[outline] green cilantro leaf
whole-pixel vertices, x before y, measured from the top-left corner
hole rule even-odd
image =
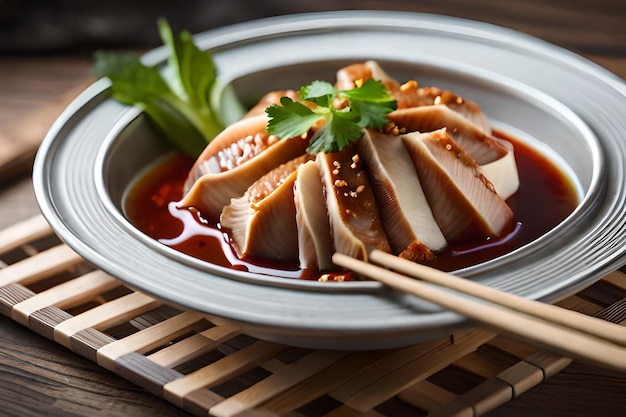
[[[327,153],[339,151],[362,136],[363,130],[355,121],[359,116],[349,111],[342,111],[331,109],[330,115],[323,126],[315,133],[311,139],[311,143],[307,149],[308,153],[314,154],[322,151]]]
[[[267,128],[268,132],[280,138],[288,138],[302,135],[320,121],[324,122],[311,138],[309,148],[306,150],[310,153],[327,152],[335,152],[358,140],[362,135],[365,127],[379,129],[389,122],[385,116],[396,108],[396,102],[383,83],[369,78],[362,86],[348,90],[337,91],[332,84],[322,81],[315,81],[300,88],[299,93],[302,100],[315,104],[311,108],[285,97],[281,98],[280,105],[275,104],[265,109],[269,119]],[[332,106],[336,98],[347,100],[349,106],[338,110]]]
[[[359,125],[363,127],[370,127],[375,129],[379,129],[385,126],[389,121],[385,116],[396,108],[397,103],[383,83],[368,79],[361,87],[342,91],[338,94],[342,97],[347,98],[351,109],[361,116]]]
[[[301,87],[299,93],[301,98],[305,100],[310,101],[322,107],[330,107],[333,99],[337,95],[337,91],[330,83],[322,81],[314,81],[311,83]]]
[[[289,138],[299,136],[307,132],[316,122],[325,116],[314,112],[303,104],[294,101],[287,97],[281,97],[280,101],[281,106],[275,104],[268,107],[266,112],[270,119],[267,128],[267,132],[280,138]]]

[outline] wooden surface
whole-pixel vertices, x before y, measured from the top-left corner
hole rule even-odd
[[[213,323],[201,314],[193,311],[182,312],[140,292],[134,292],[114,277],[91,267],[66,245],[60,244],[43,218],[38,215],[0,231],[0,256],[8,265],[0,271],[0,313],[145,389],[198,416],[271,415],[307,416],[330,415],[378,415],[427,417],[484,415],[556,375],[572,363],[571,359],[480,328],[466,329],[451,336],[404,348],[354,352],[293,348],[243,335],[232,325]],[[626,273],[614,271],[589,288],[560,302],[560,306],[595,316],[594,324],[601,323],[598,318],[626,325]]]
[[[187,414],[104,369],[4,317],[0,317],[0,414],[17,416],[68,415],[183,416]],[[33,151],[64,104],[91,79],[89,56],[47,51],[44,55],[0,55],[0,183],[0,229],[20,220],[38,212],[28,175]],[[534,35],[579,53],[626,79],[626,5],[623,0],[571,1],[558,0],[548,3],[528,0],[491,2],[487,1],[441,1],[386,2],[398,9],[442,13],[495,23]],[[493,412],[489,416],[575,416],[626,415],[626,375],[575,363],[562,372],[541,385]],[[350,8],[381,8],[381,2],[344,2]],[[342,2],[317,2],[320,11],[327,4],[338,5]],[[19,159],[5,156],[15,149]]]

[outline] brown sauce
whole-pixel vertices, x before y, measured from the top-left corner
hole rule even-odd
[[[239,259],[229,242],[228,235],[217,225],[211,224],[201,217],[197,211],[176,208],[176,203],[182,199],[183,184],[194,161],[182,155],[174,155],[137,182],[129,193],[125,202],[126,215],[132,224],[147,235],[176,250],[199,259],[218,265],[260,274],[291,278],[318,280],[322,274],[315,271],[300,270],[297,265],[289,262],[277,262],[261,259]],[[494,136],[510,141],[514,146],[520,181],[519,190],[506,201],[515,214],[516,226],[514,231],[501,239],[475,242],[449,247],[428,265],[448,271],[481,263],[512,251],[538,238],[562,222],[577,206],[578,198],[572,181],[549,159],[517,139],[494,131]],[[351,276],[341,273],[327,277],[331,280],[348,280]]]

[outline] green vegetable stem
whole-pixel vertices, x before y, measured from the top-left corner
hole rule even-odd
[[[94,72],[97,77],[106,77],[110,79],[112,97],[123,104],[139,106],[160,129],[171,143],[194,158],[198,156],[206,146],[224,127],[218,115],[211,106],[211,94],[216,82],[216,70],[212,56],[208,51],[202,51],[195,45],[189,31],[182,31],[176,39],[166,19],[159,19],[158,26],[161,38],[170,51],[169,64],[173,77],[167,79],[157,68],[144,65],[136,55],[98,51],[94,56]]]

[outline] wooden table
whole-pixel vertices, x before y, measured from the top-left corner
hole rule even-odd
[[[182,416],[187,414],[165,401],[155,397],[114,374],[17,324],[4,316],[0,316],[0,415],[38,416],[43,415],[64,416],[69,415]],[[35,55],[0,56],[0,229],[38,213],[29,176],[30,166],[35,149],[47,129],[66,103],[91,81],[89,55],[69,53],[65,51]],[[579,53],[626,79],[626,4],[621,0],[572,1],[559,0],[548,2],[525,0],[487,1],[440,0],[436,1],[392,2],[397,9],[448,14],[502,25],[534,35]],[[626,375],[575,363],[564,371],[504,406],[492,412],[488,416],[575,416],[626,415]],[[345,8],[385,8],[384,4],[370,1],[348,2]],[[335,2],[320,1],[306,11],[338,8]],[[290,9],[286,6],[280,12],[305,11],[301,8]],[[220,24],[207,18],[207,27]]]

